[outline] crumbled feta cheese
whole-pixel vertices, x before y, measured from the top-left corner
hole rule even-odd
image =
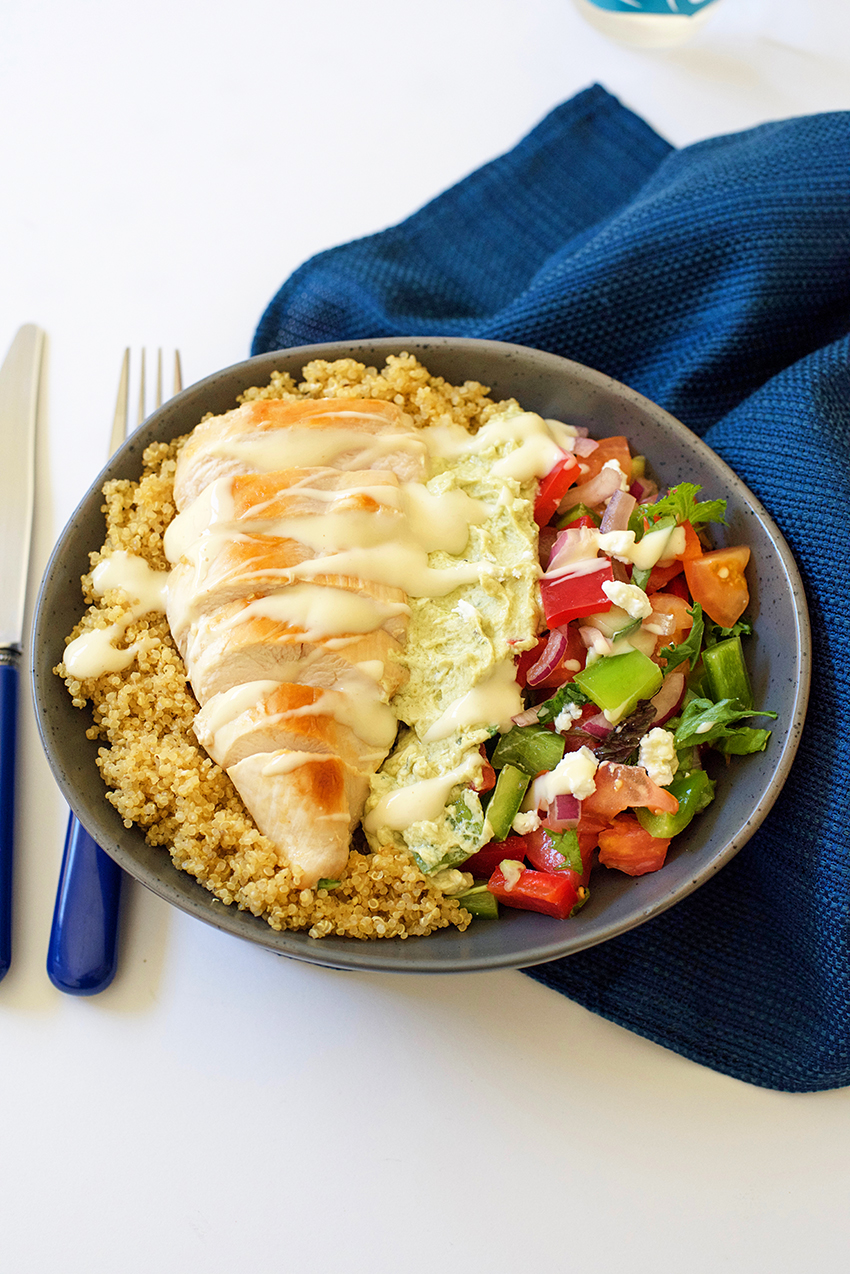
[[[512,823],[512,831],[516,834],[522,836],[534,831],[541,826],[541,821],[536,811],[518,812]]]
[[[604,463],[602,467],[603,470],[608,469],[615,471],[619,475],[620,490],[627,491],[629,486],[629,478],[626,474],[617,460],[612,458]]]
[[[560,732],[565,732],[570,729],[573,722],[581,717],[582,713],[582,708],[579,704],[573,703],[567,703],[561,712],[555,717],[554,722],[555,729]]]
[[[652,614],[652,604],[644,590],[635,585],[614,580],[603,582],[601,586],[603,592],[612,602],[616,606],[622,609],[633,619],[644,619]]]
[[[639,754],[639,764],[645,768],[650,779],[662,788],[670,784],[678,768],[678,759],[676,755],[674,734],[657,726],[643,736],[640,743]]]
[[[538,809],[548,807],[558,795],[572,794],[579,800],[585,799],[596,790],[595,775],[598,764],[597,759],[585,745],[578,751],[566,754],[555,769],[542,775],[533,781],[523,802],[523,810]]]

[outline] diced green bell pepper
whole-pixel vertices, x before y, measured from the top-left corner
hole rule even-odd
[[[474,916],[480,918],[498,918],[498,903],[496,898],[488,889],[486,884],[474,887],[465,893],[456,897],[456,901]]]
[[[666,789],[679,800],[679,809],[675,814],[663,813],[652,813],[648,808],[638,807],[634,811],[641,826],[653,836],[664,839],[672,838],[684,829],[697,813],[701,812],[713,799],[715,784],[704,770],[697,769],[681,776],[677,775]]]
[[[539,725],[513,726],[500,738],[491,757],[491,764],[496,771],[507,765],[514,765],[532,777],[542,772],[553,770],[563,757],[565,742],[562,736]]]
[[[511,764],[506,764],[500,771],[491,799],[487,807],[486,816],[491,828],[494,840],[504,841],[510,832],[512,823],[518,812],[531,779],[529,774]]]
[[[640,700],[652,698],[660,689],[663,679],[662,670],[648,657],[636,649],[622,654],[603,656],[575,675],[574,682],[597,706],[605,712],[609,721],[614,725],[632,712]]]
[[[740,637],[736,635],[719,642],[703,651],[703,664],[711,699],[716,702],[722,699],[733,699],[743,708],[752,708],[754,704],[752,689],[743,653]]]
[[[573,506],[557,518],[554,525],[559,529],[564,529],[582,517],[590,517],[598,527],[601,519],[598,514],[593,511],[590,507],[582,503]]]

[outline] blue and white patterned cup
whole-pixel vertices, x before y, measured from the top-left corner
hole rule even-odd
[[[580,12],[594,27],[618,41],[648,47],[662,47],[682,43],[691,37],[716,10],[721,0],[575,0]]]

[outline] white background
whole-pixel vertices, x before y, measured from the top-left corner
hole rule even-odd
[[[110,990],[88,1001],[61,996],[46,980],[44,962],[66,817],[23,703],[14,965],[0,987],[0,1270],[73,1274],[306,1269],[323,1272],[574,1270],[699,1274],[847,1270],[850,1091],[796,1097],[760,1090],[705,1070],[588,1013],[516,972],[417,978],[336,973],[281,960],[172,911],[138,886],[126,891],[120,970]],[[615,46],[586,25],[566,0],[240,1],[6,0],[0,9],[0,357],[21,323],[34,320],[49,332],[49,393],[43,410],[31,599],[55,538],[102,463],[123,346],[181,347],[187,383],[246,356],[259,314],[289,272],[315,251],[389,225],[519,139],[552,107],[597,80],[677,145],[787,115],[850,108],[850,13],[836,0],[727,0],[705,32],[680,50],[645,52]]]

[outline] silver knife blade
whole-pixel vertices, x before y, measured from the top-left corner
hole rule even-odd
[[[35,474],[35,446],[38,397],[44,339],[44,332],[32,323],[20,327],[0,371],[0,437],[3,447],[3,462],[0,466],[0,626],[0,649],[22,650],[25,598],[33,514]]]

